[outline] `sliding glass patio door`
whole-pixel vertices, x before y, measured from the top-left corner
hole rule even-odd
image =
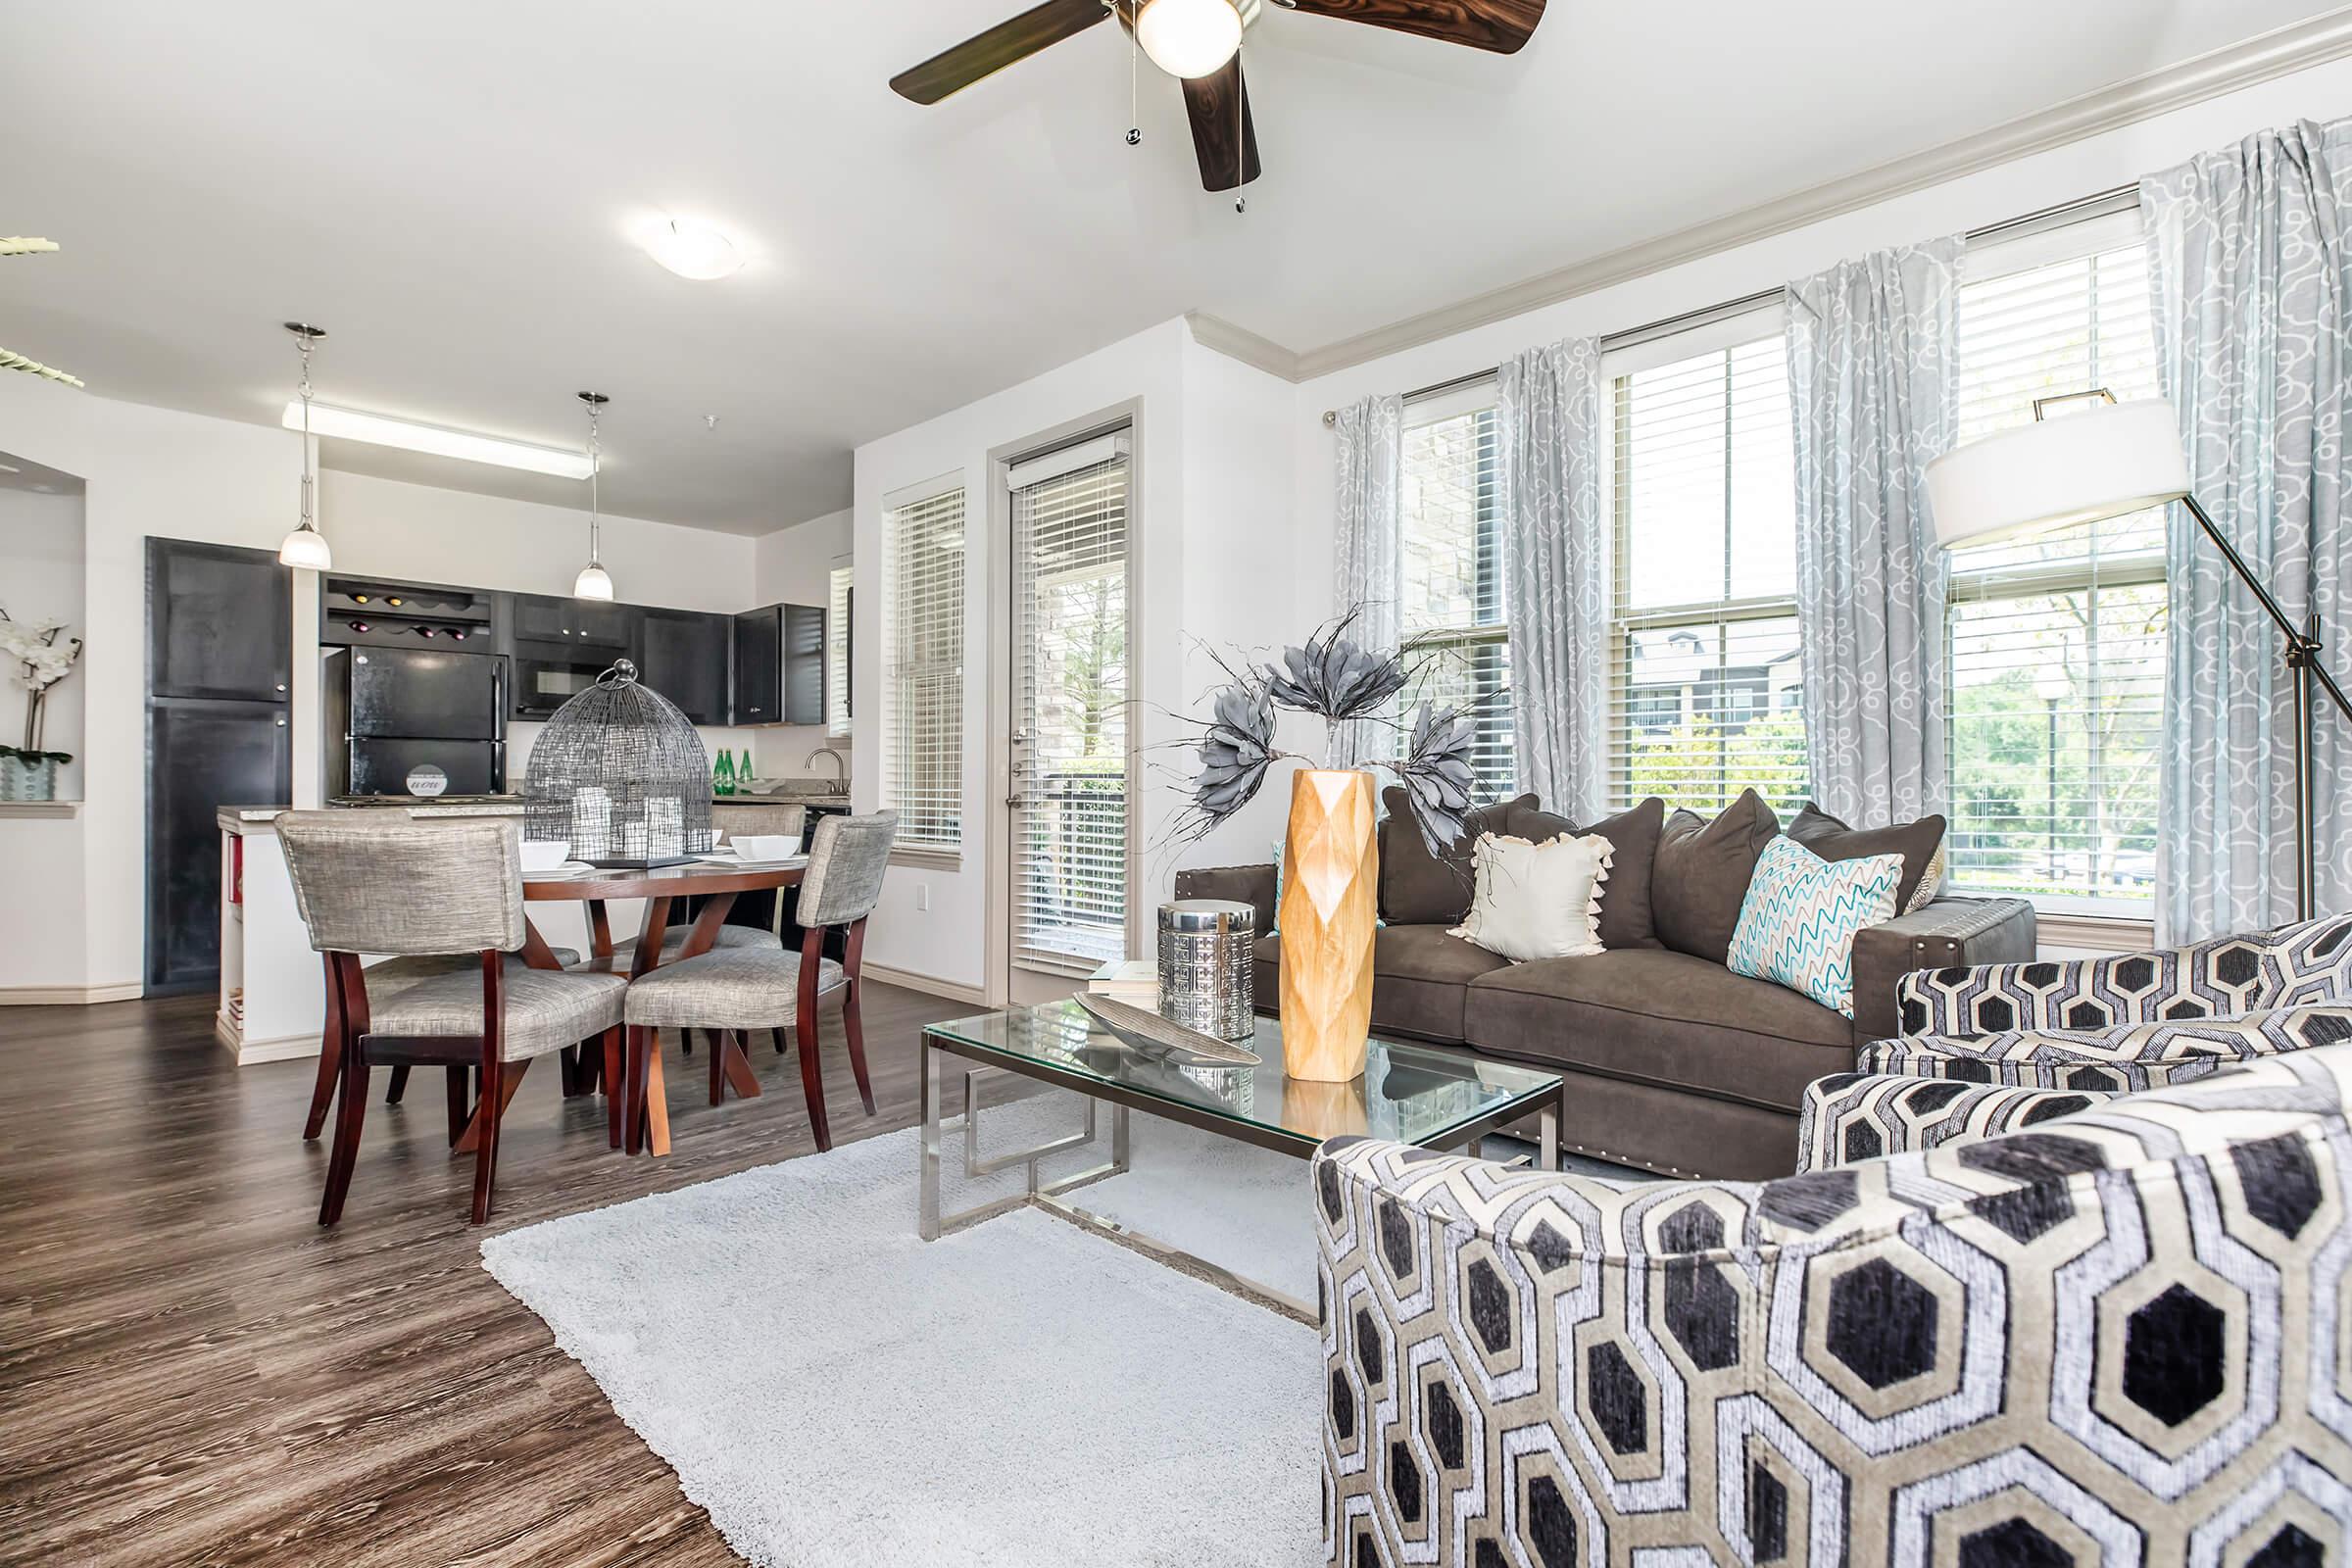
[[[1095,438],[1010,466],[1011,657],[1009,951],[1011,992],[1016,1002],[1063,994],[1104,962],[1126,955],[1134,792],[1129,658],[1129,456],[1124,433]]]

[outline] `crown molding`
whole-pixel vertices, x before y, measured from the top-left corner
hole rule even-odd
[[[1186,313],[1184,320],[1196,344],[1291,382],[1299,381],[1299,356],[1280,344],[1217,317],[1199,312]]]
[[[1307,380],[1851,212],[2352,54],[2352,6],[2346,6],[2089,92],[2034,114],[1716,219],[1453,303],[1319,348],[1295,354],[1211,317],[1189,318],[1263,346],[1252,356],[1213,343],[1207,345],[1298,382]]]

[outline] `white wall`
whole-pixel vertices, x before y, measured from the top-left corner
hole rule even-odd
[[[1198,346],[1180,318],[1163,323],[989,398],[859,447],[856,459],[856,567],[860,583],[881,582],[883,498],[893,491],[955,472],[966,488],[966,650],[963,750],[964,849],[959,868],[894,865],[867,941],[872,962],[972,990],[988,990],[986,932],[1004,913],[990,906],[986,857],[1007,784],[989,757],[990,693],[1005,676],[990,666],[990,593],[1009,568],[988,546],[992,492],[1001,481],[990,454],[1133,403],[1136,621],[1129,635],[1144,777],[1145,900],[1164,899],[1177,866],[1236,858],[1257,859],[1281,830],[1252,818],[1201,845],[1177,845],[1173,837],[1184,800],[1176,775],[1190,770],[1180,744],[1215,673],[1198,642],[1258,646],[1296,631],[1289,627],[1293,386]],[[881,643],[882,594],[868,591],[857,603],[857,747],[864,760],[854,796],[860,811],[880,804],[882,698]]]
[[[830,607],[830,574],[835,567],[853,565],[855,544],[852,510],[844,509],[757,539],[754,574],[757,605],[791,604]],[[831,746],[846,755],[854,768],[856,758],[850,737],[830,738],[823,726],[777,725],[758,729],[755,760],[760,777],[791,777],[829,773],[832,763],[820,758],[812,767],[808,760],[817,748]]]
[[[83,497],[76,493],[44,494],[27,490],[0,488],[0,608],[23,621],[62,620],[68,623],[57,642],[83,635],[85,622]],[[77,667],[46,691],[41,742],[43,750],[72,754],[75,760],[60,768],[58,798],[76,801],[81,794],[85,677]],[[0,673],[0,745],[20,745],[31,694],[16,679],[13,665]]]
[[[0,861],[12,886],[42,888],[43,898],[0,903],[0,999],[12,993],[134,995],[142,973],[146,767],[144,760],[145,543],[149,535],[273,549],[289,525],[299,492],[300,445],[280,430],[109,400],[27,376],[0,376],[0,448],[85,479],[84,551],[87,643],[77,674],[84,701],[84,805],[75,818],[0,818]],[[520,591],[566,593],[585,542],[578,513],[329,471],[320,475],[319,518],[335,549],[337,569]],[[622,517],[606,519],[605,558],[629,601],[733,612],[753,606],[755,540]],[[315,575],[297,572],[292,728],[296,804],[317,802],[320,749]],[[753,731],[710,730],[710,744],[752,745]],[[528,733],[516,736],[518,766]]]

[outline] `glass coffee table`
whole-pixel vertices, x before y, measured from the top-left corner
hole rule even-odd
[[[1563,1080],[1539,1068],[1481,1059],[1456,1050],[1373,1037],[1362,1076],[1342,1085],[1287,1078],[1278,1019],[1259,1018],[1250,1047],[1262,1058],[1253,1068],[1182,1064],[1121,1042],[1073,1003],[1062,1002],[932,1024],[922,1032],[919,1233],[927,1241],[1019,1205],[1041,1206],[1311,1322],[1312,1307],[1071,1203],[1064,1194],[1130,1169],[1128,1112],[1140,1110],[1236,1141],[1305,1160],[1326,1138],[1351,1134],[1444,1150],[1474,1152],[1480,1138],[1531,1113],[1540,1115],[1540,1166],[1556,1171]],[[1084,1129],[1038,1146],[980,1155],[980,1085],[1002,1072],[1075,1091],[1086,1098]],[[1025,1190],[950,1214],[941,1212],[942,1093],[950,1056],[965,1061],[962,1168],[969,1179],[1025,1166]],[[1109,1106],[1109,1158],[1056,1179],[1043,1176],[1040,1160],[1096,1143],[1100,1106]]]

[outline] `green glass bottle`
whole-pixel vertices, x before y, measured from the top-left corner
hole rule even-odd
[[[718,754],[713,772],[712,788],[714,797],[727,797],[735,794],[734,771],[729,752],[723,747]]]

